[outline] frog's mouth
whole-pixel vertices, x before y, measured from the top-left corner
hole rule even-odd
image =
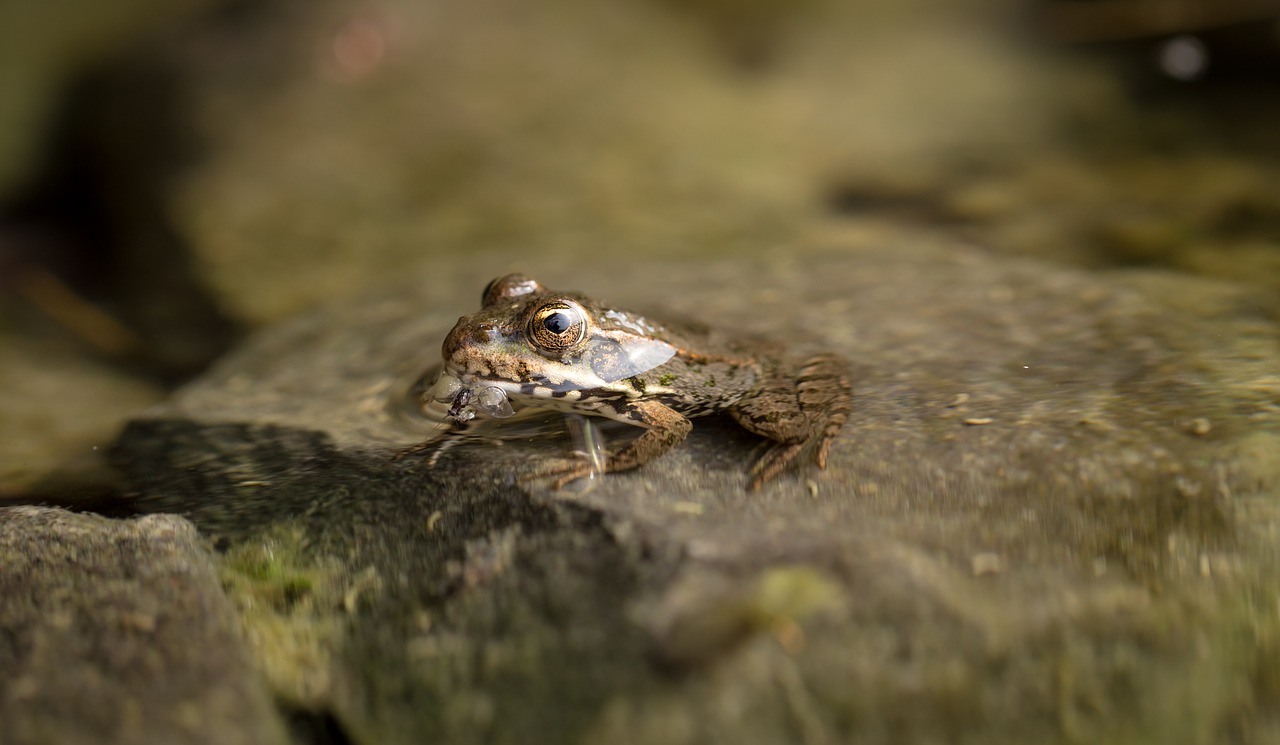
[[[515,413],[509,399],[507,390],[502,386],[464,373],[456,373],[446,366],[433,386],[427,391],[426,396],[437,402],[450,404],[446,416],[459,424],[474,419],[477,410],[482,411],[490,417],[501,419],[511,417]]]

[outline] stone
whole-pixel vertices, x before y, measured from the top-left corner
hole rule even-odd
[[[540,429],[405,458],[395,454],[436,433],[405,401],[455,317],[474,308],[482,285],[464,287],[428,268],[374,294],[267,330],[164,405],[131,423],[112,452],[144,509],[183,512],[224,549],[231,585],[277,695],[309,711],[325,711],[352,742],[597,740],[615,742],[935,741],[964,730],[998,741],[1062,742],[1113,737],[1180,742],[1190,733],[1266,726],[1238,702],[1270,695],[1265,671],[1280,661],[1276,637],[1279,407],[1272,373],[1280,363],[1249,289],[1153,272],[1110,275],[1003,257],[902,229],[892,236],[835,232],[753,257],[676,263],[638,258],[621,274],[597,265],[528,271],[545,283],[641,308],[656,294],[667,311],[844,355],[855,364],[855,407],[824,471],[790,474],[752,494],[743,486],[758,440],[725,419],[699,419],[681,447],[636,471],[608,475],[591,492],[556,492],[523,477],[570,444]]]
[[[876,7],[767,0],[754,11],[673,3],[385,2],[237,5],[143,55],[90,117],[118,176],[107,191],[112,213],[141,227],[118,236],[124,245],[146,245],[158,229],[190,250],[171,255],[214,290],[218,307],[262,329],[252,341],[126,429],[111,452],[133,509],[187,515],[216,549],[217,577],[247,630],[243,642],[188,640],[238,659],[242,643],[301,742],[928,742],[1273,741],[1280,658],[1276,304],[1274,130],[1262,94],[1245,101],[1250,114],[1177,125],[1158,101],[1131,98],[1110,68],[1037,61],[983,23],[956,24],[949,5]],[[569,447],[556,421],[494,428],[487,439],[396,457],[439,431],[410,408],[409,395],[456,316],[473,309],[484,281],[513,269],[563,287],[848,356],[855,365],[856,407],[824,473],[793,473],[755,494],[741,488],[759,441],[724,419],[700,420],[682,447],[637,471],[606,476],[593,490],[556,493],[520,478]],[[138,253],[124,290],[173,285]],[[153,337],[158,353],[210,336],[178,325]],[[117,694],[147,699],[147,681],[126,680]],[[171,134],[202,157],[176,164]],[[111,598],[90,597],[85,612],[111,614]],[[142,302],[148,317],[166,320],[174,306]],[[965,10],[971,18],[1009,7],[993,0]],[[1218,282],[1156,271],[1162,266],[1221,278]],[[21,525],[16,546],[48,535]],[[73,565],[48,580],[74,582]]]
[[[0,358],[0,437],[6,446],[0,450],[0,496],[30,493],[50,494],[72,497],[80,490],[102,491],[101,484],[111,484],[113,477],[104,464],[103,450],[118,433],[124,421],[162,398],[163,394],[159,387],[116,370],[67,345],[22,337],[15,334],[0,334],[6,352]]]
[[[17,745],[29,743],[285,743],[285,728],[248,655],[236,612],[223,594],[217,573],[192,524],[176,516],[157,515],[122,521],[40,507],[0,507],[0,639],[0,741]]]

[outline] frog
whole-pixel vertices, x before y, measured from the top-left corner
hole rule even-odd
[[[800,463],[807,451],[817,469],[826,469],[830,448],[851,412],[853,399],[848,360],[834,353],[820,353],[793,359],[775,342],[723,332],[690,320],[664,320],[627,310],[576,292],[552,291],[528,275],[513,273],[494,278],[483,290],[480,311],[461,317],[442,343],[443,374],[452,380],[450,415],[459,424],[474,416],[470,404],[485,397],[509,414],[509,404],[613,420],[645,430],[637,437],[604,458],[605,473],[628,471],[648,464],[678,446],[691,431],[693,418],[724,412],[746,430],[766,439],[770,445],[748,470],[747,489],[754,491]],[[536,471],[531,478],[551,480],[557,490],[574,480],[592,477],[594,466],[582,458],[559,458]]]

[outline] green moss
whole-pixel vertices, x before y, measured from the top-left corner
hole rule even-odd
[[[327,680],[335,651],[340,648],[347,617],[364,591],[378,587],[376,576],[351,576],[336,559],[313,555],[307,545],[301,528],[289,525],[274,527],[250,540],[234,545],[222,555],[219,568],[224,587],[241,614],[258,666],[278,697],[302,706],[313,705],[312,697],[323,690],[316,682]]]
[[[321,578],[316,576],[318,568],[309,564],[301,554],[301,531],[293,529],[272,531],[256,540],[235,546],[225,554],[222,569],[223,583],[231,593],[251,602],[255,606],[266,605],[275,609],[291,608],[315,590]]]
[[[676,379],[675,375],[671,373],[668,373],[661,376],[658,380],[659,385],[664,386],[668,386],[672,384]]]
[[[697,593],[702,598],[691,603],[674,616],[655,648],[656,658],[666,665],[681,669],[691,669],[725,657],[735,649],[762,634],[775,635],[784,645],[804,637],[799,624],[820,612],[838,610],[846,605],[844,590],[835,580],[821,571],[807,566],[783,566],[765,570],[753,580],[727,591],[715,588]]]

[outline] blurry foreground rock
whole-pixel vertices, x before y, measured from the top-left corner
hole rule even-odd
[[[609,476],[589,494],[556,494],[518,481],[558,440],[457,447],[430,469],[421,457],[392,461],[392,453],[424,436],[394,406],[414,375],[432,363],[453,317],[474,307],[480,284],[462,300],[455,280],[432,273],[268,331],[127,431],[113,452],[147,509],[185,512],[219,544],[226,584],[243,613],[259,664],[282,701],[329,714],[352,742],[937,742],[1205,741],[1248,730],[1265,739],[1280,735],[1264,713],[1280,692],[1280,564],[1275,535],[1280,526],[1280,360],[1271,330],[1254,314],[1260,299],[1232,287],[1156,274],[1092,275],[1004,259],[902,233],[894,246],[875,236],[846,235],[748,260],[694,266],[637,261],[623,278],[600,267],[528,269],[551,286],[575,287],[628,306],[645,305],[647,287],[663,285],[678,312],[843,353],[855,362],[857,405],[825,473],[787,477],[755,494],[742,491],[755,440],[728,422],[699,420],[687,444],[641,470]]]
[[[17,745],[29,743],[245,743],[284,743],[284,728],[246,653],[234,610],[223,595],[216,572],[190,523],[173,516],[154,516],[124,522],[33,507],[0,508],[0,623],[5,642],[0,647],[0,741]]]

